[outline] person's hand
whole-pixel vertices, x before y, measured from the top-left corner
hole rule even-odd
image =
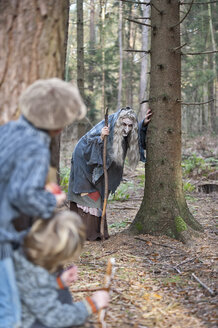
[[[145,126],[149,123],[151,119],[152,113],[151,109],[148,109],[145,116],[144,122],[144,126]]]
[[[74,282],[77,280],[78,276],[78,270],[77,266],[73,265],[71,267],[65,270],[61,273],[61,276],[60,276],[65,285],[69,286]]]
[[[54,194],[54,195],[56,199],[56,206],[59,207],[63,205],[66,199],[66,194],[63,192],[60,193],[62,194]]]
[[[94,293],[93,294],[91,297],[94,302],[95,303],[98,310],[104,308],[108,306],[109,302],[109,293],[107,291],[101,290],[103,291],[98,291]]]
[[[101,139],[103,140],[105,136],[108,136],[110,131],[109,132],[109,127],[105,126],[104,126],[101,131]]]
[[[47,183],[45,186],[45,188],[46,190],[54,195],[56,199],[57,207],[58,207],[62,206],[64,202],[66,199],[66,195],[56,183],[50,182],[52,183]]]

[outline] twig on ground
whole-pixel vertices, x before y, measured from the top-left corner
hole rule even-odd
[[[154,245],[158,246],[167,247],[175,250],[179,250],[177,248],[164,244],[154,243],[156,242],[146,240],[142,238],[136,237],[135,238],[135,239],[140,240],[146,242],[150,242]]]
[[[213,296],[215,296],[216,293],[210,288],[206,285],[193,273],[192,272],[192,277],[204,288]]]
[[[179,267],[184,264],[194,261],[196,258],[195,257],[187,260],[185,260],[180,263],[175,266],[178,267]]]

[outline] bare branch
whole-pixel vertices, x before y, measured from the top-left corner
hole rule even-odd
[[[184,44],[178,47],[174,48],[171,49],[174,51],[176,51],[187,45],[187,43],[184,43]]]
[[[150,2],[146,2],[134,1],[124,0],[120,0],[120,1],[134,4],[140,4],[151,5]]]
[[[130,49],[126,49],[123,51],[130,52],[138,52],[143,53],[150,54],[150,50],[142,50]]]
[[[179,102],[183,105],[188,105],[186,106],[193,105],[201,105],[213,102],[214,100],[215,99],[211,99],[205,102],[193,103],[186,103],[181,100],[177,99],[177,102]]]
[[[160,10],[152,3],[151,2],[151,6],[153,6],[156,11],[158,11],[162,16],[163,13],[164,12]]]
[[[218,0],[213,0],[215,1],[203,2],[196,2],[192,4],[196,5],[198,4],[201,5],[205,5],[213,3],[218,3]],[[190,2],[180,2],[180,5],[191,4]]]
[[[145,103],[149,102],[149,98],[148,100],[142,100],[140,103],[140,105],[144,103]]]
[[[174,28],[182,23],[189,13],[192,7],[192,3],[193,4],[194,0],[192,0],[192,2],[191,1],[190,6],[187,12],[181,20],[182,21],[180,21],[176,24],[175,25],[170,27],[171,29]]]
[[[135,4],[144,4],[148,6],[148,5],[153,6],[160,14],[164,13],[156,7],[153,3],[149,2],[144,2],[136,1],[132,2],[134,1],[125,0],[121,0],[119,1]]]
[[[125,18],[126,20],[132,22],[136,23],[140,25],[143,25],[148,27],[152,27],[152,25],[144,23],[139,22],[135,20],[129,18]]]
[[[132,17],[135,19],[140,19],[151,20],[151,17]]]
[[[218,53],[218,50],[214,50],[216,51],[207,51],[203,52],[189,53],[180,53],[183,55],[196,55],[209,54]]]

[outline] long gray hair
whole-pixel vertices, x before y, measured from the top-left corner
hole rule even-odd
[[[123,134],[123,128],[122,124],[124,118],[128,118],[132,120],[133,124],[133,125],[132,129],[127,138],[128,138],[128,143],[127,156],[129,164],[130,167],[135,168],[137,165],[140,157],[139,152],[138,129],[138,125],[137,118],[135,113],[132,109],[128,107],[122,110],[121,110],[120,114],[116,122],[114,127],[113,144],[113,159],[119,166],[123,166],[125,158],[124,157],[123,139],[122,132]]]

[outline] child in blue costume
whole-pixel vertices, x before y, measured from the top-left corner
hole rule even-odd
[[[1,144],[0,153],[0,278],[0,328],[9,328],[20,327],[20,303],[15,279],[12,258],[14,245],[18,245],[22,239],[23,234],[16,231],[13,224],[13,220],[25,215],[32,217],[39,217],[46,219],[51,217],[56,207],[62,204],[65,199],[65,194],[54,195],[44,189],[50,161],[50,150],[49,150],[51,138],[59,134],[64,127],[79,118],[85,116],[85,106],[77,89],[70,84],[56,78],[45,80],[38,80],[28,87],[21,96],[19,103],[19,107],[22,115],[17,121],[12,121],[0,127],[0,140]]]

